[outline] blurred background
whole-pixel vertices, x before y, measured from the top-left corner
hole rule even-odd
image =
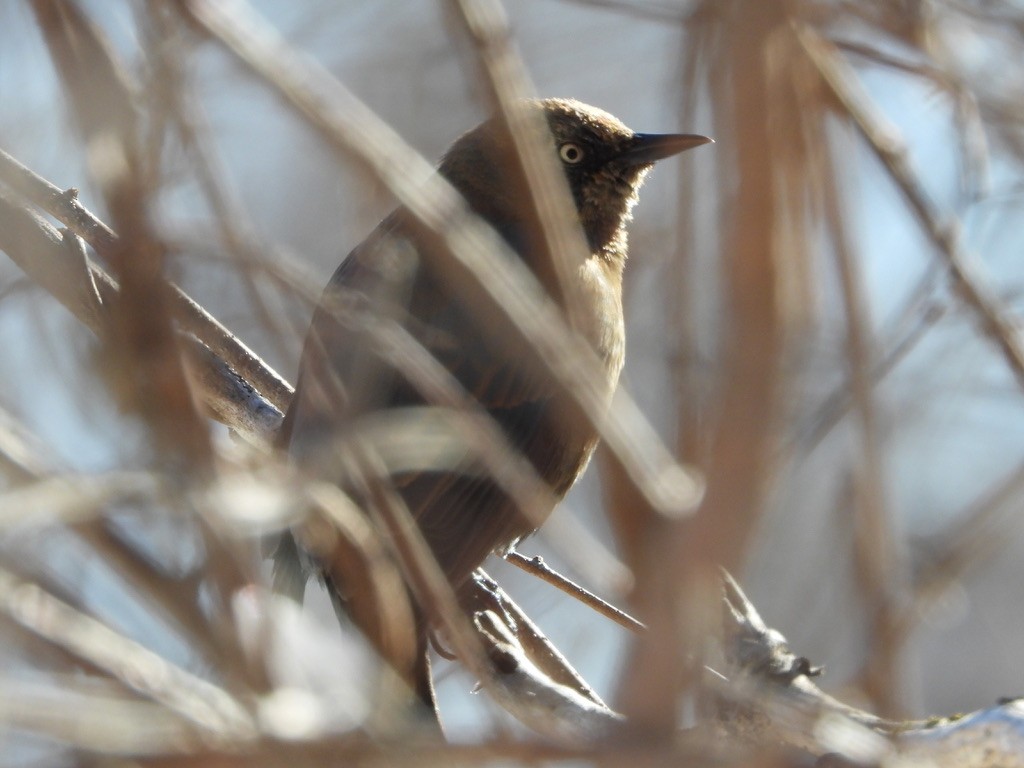
[[[668,446],[701,468],[714,452],[730,334],[748,328],[735,317],[735,276],[762,257],[778,320],[774,394],[764,402],[759,476],[733,479],[758,485],[735,556],[739,578],[768,623],[785,633],[795,651],[826,667],[825,688],[846,700],[910,717],[968,711],[1024,689],[1024,614],[1018,609],[1024,557],[1019,506],[1024,486],[1024,378],[1006,350],[1019,342],[1021,293],[1024,12],[1015,3],[883,2],[779,4],[771,36],[745,30],[760,3],[631,0],[515,0],[504,8],[537,95],[570,97],[602,107],[638,131],[704,133],[717,143],[658,165],[643,189],[632,227],[625,293],[629,345],[623,382]],[[204,163],[226,191],[239,230],[314,285],[323,285],[343,256],[395,206],[387,191],[360,166],[332,150],[273,93],[218,46],[180,24],[155,25],[145,4],[104,0],[79,5],[108,38],[142,91],[159,88],[153,46],[175,45],[202,157],[175,135],[165,141],[150,215],[170,248],[169,275],[285,378],[293,382],[311,303],[241,265],[231,254],[195,168]],[[252,2],[289,44],[322,64],[428,159],[437,159],[451,141],[490,112],[471,47],[444,2],[333,0],[295,4]],[[0,268],[0,406],[37,437],[54,466],[89,474],[150,467],[153,460],[143,424],[120,413],[100,374],[95,337],[5,258]],[[0,3],[0,147],[61,188],[76,187],[85,206],[110,222],[69,122],[66,101],[29,3]],[[5,521],[3,557],[55,585],[124,634],[180,665],[195,666],[191,651],[87,546],[54,526],[25,531]],[[601,695],[613,696],[629,638],[624,631],[554,589],[497,560],[487,567]],[[202,558],[201,548],[175,517],[122,508],[118,528],[172,573],[188,574]],[[437,671],[446,723],[457,739],[474,740],[494,729],[497,716],[464,672],[442,661]],[[616,552],[597,461],[555,514],[576,520]],[[17,746],[0,763],[43,764],[60,751],[15,729],[1,737]],[[573,542],[540,533],[520,547],[583,580],[560,554]],[[6,674],[32,676],[39,668],[21,639],[0,649]],[[951,253],[991,301],[980,309],[950,272]],[[768,171],[763,211],[748,179],[763,165]],[[736,53],[746,38],[765,44],[752,64]],[[328,628],[333,620],[324,599],[309,609]],[[761,233],[761,255],[744,244],[743,233]],[[736,83],[756,84],[757,107]],[[995,307],[1002,326],[983,319]]]

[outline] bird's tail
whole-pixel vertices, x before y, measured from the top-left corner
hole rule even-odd
[[[292,533],[288,531],[283,531],[280,536],[272,554],[273,561],[272,578],[274,591],[291,599],[300,605],[303,601],[307,578],[302,565],[297,544]]]
[[[439,726],[439,713],[433,685],[428,649],[428,624],[420,612],[415,609],[416,637],[416,650],[412,669],[396,670],[411,690],[417,701],[413,706],[419,719],[434,726]],[[303,601],[307,577],[294,535],[289,531],[284,531],[280,535],[272,553],[273,563],[272,578],[274,591],[291,599],[301,605]],[[333,608],[343,632],[352,630],[352,615],[341,590],[327,577],[325,583]],[[367,638],[374,642],[375,638],[368,634]]]
[[[433,682],[428,645],[429,641],[428,625],[421,612],[417,609],[414,616],[416,633],[416,651],[414,655],[411,668],[401,669],[392,664],[392,668],[403,682],[403,689],[416,700],[409,702],[412,713],[417,720],[432,728],[440,728],[440,713],[437,703]],[[352,627],[352,616],[347,603],[341,591],[328,577],[325,581],[332,606],[343,632]],[[367,638],[376,645],[376,638],[368,634]],[[381,655],[386,657],[386,653],[378,646]]]

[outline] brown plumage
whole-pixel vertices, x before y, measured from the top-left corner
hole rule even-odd
[[[361,302],[399,322],[456,377],[498,423],[513,446],[528,458],[558,499],[566,493],[586,466],[597,441],[590,427],[572,425],[559,415],[561,394],[550,383],[530,374],[507,349],[491,342],[442,276],[416,257],[418,244],[400,209],[386,219],[338,268],[327,287],[306,343],[296,392],[279,439],[296,462],[315,475],[338,483],[342,476],[328,444],[362,416],[385,409],[424,404],[421,396],[401,375],[375,356],[358,332],[341,324],[325,307],[363,295]],[[545,116],[572,192],[590,254],[576,269],[584,310],[581,330],[603,363],[609,396],[616,386],[623,363],[625,337],[621,299],[622,274],[627,255],[626,227],[642,180],[655,161],[710,140],[695,135],[638,135],[611,115],[575,101],[551,99],[527,104]],[[431,472],[396,477],[394,481],[448,578],[459,587],[492,550],[508,547],[534,528],[496,484],[478,473]],[[497,121],[488,121],[459,138],[443,157],[439,171],[531,267],[534,233],[523,205],[521,185],[510,168],[510,138]],[[288,537],[275,555],[275,583],[299,598],[310,567],[299,570],[294,543]]]

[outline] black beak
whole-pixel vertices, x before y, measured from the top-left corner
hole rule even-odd
[[[685,134],[635,134],[630,143],[617,160],[628,166],[648,165],[681,152],[704,144],[713,143],[713,139],[701,135]]]

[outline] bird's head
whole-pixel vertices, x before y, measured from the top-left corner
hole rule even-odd
[[[616,246],[618,238],[624,238],[624,229],[646,174],[656,161],[711,141],[706,137],[687,134],[643,134],[635,132],[609,113],[574,100],[546,99],[527,102],[527,107],[543,112],[560,163],[566,175],[579,215],[579,220],[593,253]],[[492,119],[462,136],[445,154],[440,170],[466,198],[478,213],[497,225],[514,224],[522,207],[523,186],[509,161],[513,154],[510,137],[498,121]]]

